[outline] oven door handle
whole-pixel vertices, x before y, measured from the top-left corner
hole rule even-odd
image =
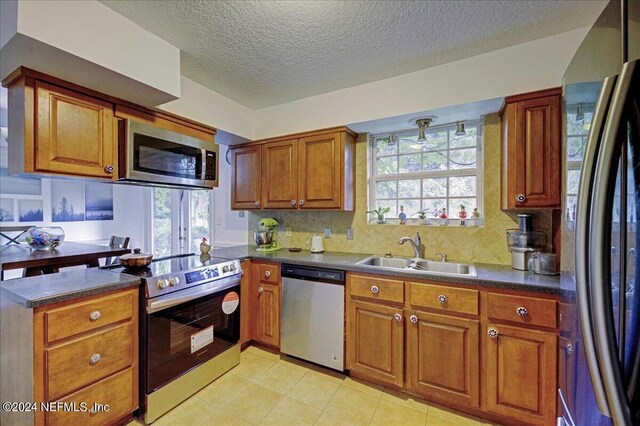
[[[241,280],[239,274],[234,276],[211,282],[189,289],[178,292],[178,294],[173,293],[164,295],[147,301],[146,312],[150,314],[187,302],[227,289],[240,285]]]

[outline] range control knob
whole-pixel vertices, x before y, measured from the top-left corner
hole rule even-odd
[[[169,278],[169,284],[172,286],[174,286],[180,283],[180,279],[178,277],[174,276],[173,276]]]
[[[230,271],[230,269],[229,265],[224,265],[222,268],[222,272],[225,273]]]
[[[157,281],[157,286],[159,289],[163,289],[166,288],[169,284],[168,280],[166,279],[161,279]]]
[[[235,271],[236,269],[235,265],[234,264],[230,264],[229,266],[229,270],[231,271]]]

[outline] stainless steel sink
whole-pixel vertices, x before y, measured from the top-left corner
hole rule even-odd
[[[357,263],[357,264],[390,270],[400,270],[403,272],[407,272],[419,274],[430,274],[460,276],[468,276],[473,277],[477,276],[475,266],[472,264],[452,262],[445,262],[423,259],[401,258],[392,258],[372,256]]]

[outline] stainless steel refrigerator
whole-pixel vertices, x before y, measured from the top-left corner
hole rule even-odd
[[[564,76],[563,137],[563,201],[559,364],[558,425],[640,425],[640,252],[640,236],[637,232],[640,200],[640,0],[613,0],[605,8],[574,56]]]

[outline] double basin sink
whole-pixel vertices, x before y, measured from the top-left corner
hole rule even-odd
[[[358,265],[369,266],[389,270],[396,270],[404,272],[409,272],[456,276],[477,277],[475,266],[472,264],[451,262],[444,262],[425,259],[413,258],[379,257],[370,257],[356,263]]]

